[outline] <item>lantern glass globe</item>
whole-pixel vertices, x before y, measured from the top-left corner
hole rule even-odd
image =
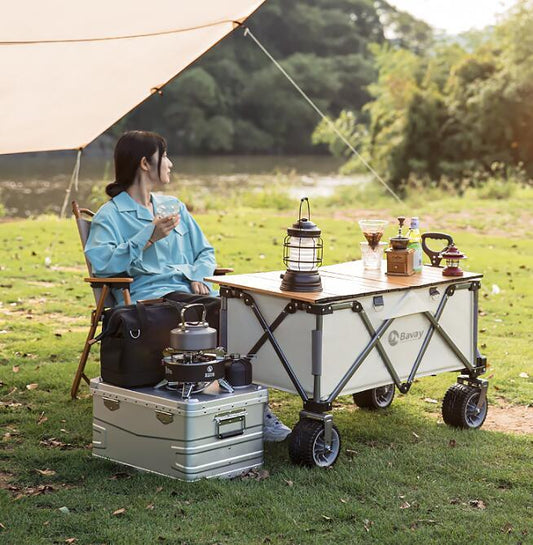
[[[297,271],[315,271],[318,269],[317,262],[317,257],[315,239],[308,237],[290,237],[289,241],[289,261],[288,265],[290,270]]]

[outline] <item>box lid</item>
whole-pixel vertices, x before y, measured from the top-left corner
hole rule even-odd
[[[140,388],[124,388],[103,382],[101,377],[91,379],[90,388],[93,395],[138,404],[142,404],[158,409],[166,410],[175,414],[207,414],[245,406],[256,403],[266,403],[268,399],[268,392],[265,387],[253,384],[244,388],[236,389],[233,393],[229,393],[222,389],[216,381],[210,384],[202,393],[194,394],[188,399],[182,399],[176,392],[163,388],[146,387]]]

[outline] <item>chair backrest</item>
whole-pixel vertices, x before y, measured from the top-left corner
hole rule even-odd
[[[72,201],[72,210],[77,226],[83,252],[84,250],[89,236],[91,225],[91,221],[94,214],[91,210],[84,208],[80,208],[76,201]],[[104,304],[106,308],[111,308],[116,305],[116,301],[111,292],[110,291]],[[92,286],[94,298],[97,304],[98,302],[103,288],[96,286]],[[88,271],[90,277],[93,276],[91,264],[84,252],[84,255]]]

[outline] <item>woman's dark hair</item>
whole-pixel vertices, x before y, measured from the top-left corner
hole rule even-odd
[[[150,162],[154,154],[159,150],[158,165],[158,173],[160,172],[160,168],[163,155],[167,149],[167,145],[165,139],[159,135],[152,132],[135,130],[124,133],[117,142],[114,152],[115,176],[115,181],[107,185],[105,191],[112,198],[114,197],[132,185],[139,165],[144,156]]]

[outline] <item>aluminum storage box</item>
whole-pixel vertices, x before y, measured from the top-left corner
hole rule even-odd
[[[220,389],[217,383],[213,383],[202,394],[193,394],[189,400],[182,399],[176,392],[163,389],[145,388],[127,389],[107,384],[99,378],[91,380],[91,391],[93,395],[93,455],[144,470],[187,481],[192,481],[208,477],[231,477],[263,464],[263,411],[268,399],[267,391],[263,386],[252,385],[229,394]]]

